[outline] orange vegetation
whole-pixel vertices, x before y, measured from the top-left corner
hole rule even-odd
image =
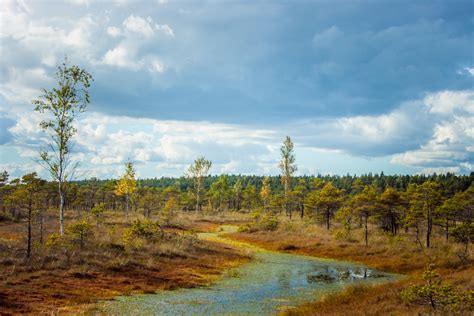
[[[441,238],[435,238],[431,249],[427,250],[416,244],[411,233],[397,237],[377,233],[374,227],[368,248],[362,243],[362,231],[357,230],[352,233],[354,237],[349,240],[337,240],[334,236],[338,230],[330,231],[297,221],[291,222],[287,221],[282,223],[277,231],[270,232],[240,233],[228,234],[226,237],[258,245],[269,250],[282,251],[313,256],[358,262],[373,268],[391,272],[404,274],[409,277],[393,283],[371,286],[363,286],[351,287],[341,293],[332,294],[319,301],[304,305],[298,308],[285,311],[282,314],[295,315],[414,315],[431,312],[426,307],[406,306],[399,296],[400,291],[410,284],[420,282],[421,273],[429,263],[434,263],[443,279],[461,288],[474,289],[474,267],[471,262],[462,263],[455,254],[461,246],[451,243],[447,243]]]
[[[229,247],[216,243],[193,239],[179,249],[173,243],[165,241],[132,254],[127,253],[117,244],[102,245],[107,241],[101,236],[101,246],[95,244],[82,250],[70,249],[63,253],[47,249],[42,253],[38,250],[33,258],[28,262],[21,258],[20,252],[0,256],[0,315],[27,314],[49,314],[59,312],[77,312],[93,307],[93,303],[101,299],[109,299],[115,296],[136,293],[150,293],[160,289],[188,288],[206,284],[219,278],[224,270],[242,263],[249,259]],[[0,228],[0,246],[6,247],[13,244],[6,239],[21,226],[11,222],[11,226],[3,224]],[[191,230],[212,231],[217,224],[196,221],[195,225],[168,229],[168,231],[185,232]],[[22,240],[17,240],[21,246]]]

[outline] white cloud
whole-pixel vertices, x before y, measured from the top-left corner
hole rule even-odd
[[[73,152],[74,160],[83,162],[78,174],[89,177],[90,175],[115,176],[123,163],[130,159],[143,167],[155,166],[168,174],[173,171],[175,175],[182,175],[181,170],[185,170],[196,157],[204,155],[214,162],[213,172],[231,172],[251,173],[257,170],[268,170],[269,165],[276,166],[277,156],[273,156],[268,143],[273,144],[273,149],[277,148],[280,138],[275,132],[267,130],[257,130],[243,126],[205,122],[170,121],[152,119],[110,116],[97,113],[87,113],[80,117],[76,125],[78,129]],[[47,137],[38,127],[40,116],[32,112],[17,118],[16,124],[8,130],[13,136],[12,144],[21,157],[33,158],[37,157],[39,148],[47,143]],[[142,174],[149,177],[155,174]],[[112,172],[107,175],[105,171]]]
[[[423,100],[407,102],[389,113],[373,116],[360,116],[311,120],[280,126],[281,131],[270,129],[259,129],[237,125],[207,122],[159,120],[148,118],[119,117],[89,112],[79,118],[75,150],[81,153],[76,159],[84,162],[81,168],[84,176],[115,176],[121,165],[129,159],[138,163],[145,177],[154,176],[150,171],[150,166],[166,175],[180,175],[196,157],[203,154],[214,161],[214,173],[226,172],[275,174],[283,132],[292,136],[297,148],[304,148],[318,156],[322,155],[389,156],[392,164],[415,167],[422,172],[441,172],[446,171],[467,173],[473,170],[474,152],[474,118],[472,105],[473,91],[443,91],[427,95]],[[45,135],[38,130],[39,115],[30,112],[16,114],[16,124],[8,129],[13,139],[10,144],[16,148],[20,157],[36,157],[40,143],[45,143]],[[0,85],[0,91],[5,98],[15,98],[13,86],[35,87],[38,81],[50,81],[42,67],[18,72],[11,70],[11,82]],[[133,60],[132,53],[109,55],[111,64],[134,69],[149,66],[154,60],[158,65],[156,71],[162,71],[160,60],[149,56],[130,65]],[[32,88],[21,92],[21,100],[37,95],[37,91]],[[318,169],[302,164],[299,171],[315,173]]]
[[[172,37],[176,36],[175,35],[173,30],[168,24],[158,25],[160,24],[155,24],[155,28],[159,31],[161,31],[166,34]]]
[[[99,25],[92,17],[88,15],[76,21],[74,28],[64,36],[64,43],[71,46],[84,50],[88,50],[93,46],[93,38],[95,30],[97,29]],[[86,53],[85,51],[81,53]]]
[[[108,34],[113,37],[117,37],[121,35],[122,33],[121,29],[117,27],[111,26],[110,25],[107,29],[107,34]]]
[[[445,114],[452,114],[458,111],[465,112],[469,114],[474,114],[474,91],[444,91],[432,94],[425,97],[424,102],[429,108],[430,112],[434,113]]]
[[[437,168],[443,168],[447,171],[463,172],[464,173],[473,171],[474,151],[474,113],[473,100],[474,92],[470,91],[444,91],[427,96],[424,100],[426,106],[429,108],[430,112],[437,115],[433,121],[434,127],[433,133],[429,140],[417,149],[411,150],[395,155],[391,159],[392,163],[423,167],[431,171]]]
[[[4,79],[0,83],[0,95],[4,97],[7,100],[16,103],[26,103],[31,104],[30,101],[39,96],[40,91],[40,87],[44,87],[48,86],[52,83],[52,79],[46,72],[44,68],[23,69],[11,67],[7,69],[7,73]]]
[[[152,36],[154,33],[153,26],[153,22],[151,18],[151,17],[146,18],[146,19],[132,14],[125,19],[123,23],[125,30],[143,35],[143,36],[148,37]]]
[[[162,25],[154,23],[153,18],[149,17],[144,18],[139,16],[136,16],[132,14],[126,18],[123,22],[123,26],[126,31],[133,33],[139,34],[147,38],[148,38],[154,35],[156,31],[161,32],[169,36],[174,37],[174,32],[172,28],[167,24],[162,24]]]
[[[142,58],[138,58],[137,55],[136,48],[125,41],[120,44],[112,49],[107,51],[104,56],[101,62],[103,64],[123,68],[134,71],[138,71],[144,69],[148,70],[151,73],[163,73],[165,70],[165,66],[163,62],[157,56],[151,55],[146,56]]]
[[[123,43],[112,49],[107,51],[103,58],[102,62],[107,65],[120,67],[125,68],[136,71],[143,67],[143,61],[141,60],[136,61],[134,48]]]

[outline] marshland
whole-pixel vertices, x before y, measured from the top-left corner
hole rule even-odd
[[[35,1],[3,0],[0,7],[0,315],[472,315],[474,311],[474,176],[473,1],[225,1],[109,0]]]

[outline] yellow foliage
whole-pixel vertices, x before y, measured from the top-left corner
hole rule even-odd
[[[116,185],[114,193],[119,196],[127,195],[127,196],[132,194],[133,193],[137,190],[137,186],[135,176],[135,171],[131,162],[126,163],[126,170],[124,174],[119,180]]]

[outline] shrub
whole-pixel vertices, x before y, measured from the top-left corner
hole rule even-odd
[[[337,240],[345,241],[350,240],[351,237],[349,231],[345,229],[339,229],[334,232],[334,238]]]
[[[468,249],[469,243],[471,243],[474,239],[474,223],[464,223],[461,225],[456,227],[451,231],[451,235],[453,236],[456,242],[464,244],[464,251],[457,253],[458,256],[462,262],[463,262],[467,261],[468,257]]]
[[[427,282],[423,285],[413,285],[402,291],[401,294],[402,299],[408,304],[423,305],[429,305],[433,310],[452,311],[468,311],[474,309],[474,291],[466,291],[455,289],[452,285],[442,282],[438,275],[434,269],[433,265],[429,265],[423,274],[423,279]]]
[[[253,228],[250,224],[243,224],[238,227],[237,232],[242,233],[249,233],[257,231]]]
[[[162,237],[161,229],[158,224],[149,220],[140,220],[138,219],[133,222],[132,226],[124,231],[122,239],[127,247],[135,249],[139,249],[143,247],[145,241],[155,242]]]
[[[103,221],[103,215],[106,209],[105,204],[106,203],[100,203],[96,205],[91,209],[92,216],[93,215],[94,215],[96,219],[96,224],[97,228],[99,227],[99,223]]]
[[[70,236],[73,240],[78,241],[80,245],[80,249],[83,249],[84,243],[91,233],[92,229],[92,225],[85,219],[82,219],[71,224],[66,228],[66,232],[68,236]]]
[[[274,231],[278,228],[279,222],[278,218],[276,216],[269,213],[267,213],[262,217],[258,223],[258,228],[259,230],[270,231]]]
[[[46,247],[54,249],[57,249],[62,247],[65,246],[65,239],[61,237],[62,236],[58,233],[53,233],[48,236],[46,242]]]

